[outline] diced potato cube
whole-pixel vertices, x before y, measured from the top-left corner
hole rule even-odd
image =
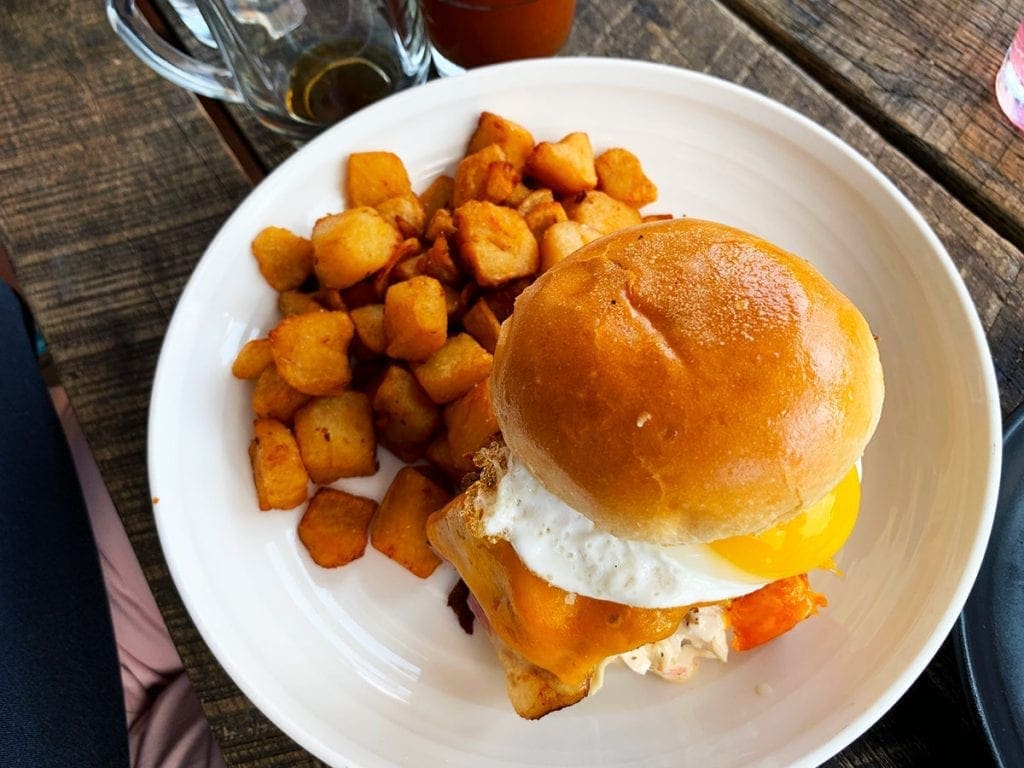
[[[312,395],[334,394],[347,385],[351,378],[348,356],[348,348],[354,332],[354,325],[346,312],[321,312],[287,316],[269,334],[276,367],[282,378],[290,385],[301,392]]]
[[[526,173],[544,186],[561,195],[569,195],[596,188],[597,178],[594,162],[594,155],[587,133],[576,132],[568,135],[557,143],[541,142],[534,147],[526,162]]]
[[[298,314],[303,314],[309,312],[318,312],[325,311],[323,305],[319,303],[313,294],[301,292],[296,290],[290,290],[279,293],[278,302],[278,309],[283,316]]]
[[[376,422],[382,442],[389,447],[396,446],[400,447],[419,446],[427,442],[436,430],[440,422],[440,415],[437,407],[409,371],[397,365],[392,365],[387,370],[377,387],[373,397],[373,409],[377,416]]]
[[[341,291],[335,288],[321,288],[312,295],[319,304],[327,310],[336,311],[346,311],[347,307],[341,295]]]
[[[446,311],[450,321],[454,318],[461,309],[461,305],[460,292],[452,285],[445,284],[443,287],[444,288],[446,303]]]
[[[491,163],[486,172],[481,198],[496,203],[503,203],[516,191],[521,177],[512,164],[507,161]]]
[[[516,299],[532,282],[532,278],[523,278],[505,284],[497,288],[485,291],[484,294],[488,303],[496,318],[501,322],[508,318],[512,313]]]
[[[376,443],[369,397],[361,392],[347,391],[339,395],[315,398],[296,413],[294,418],[295,434],[303,461],[311,479],[317,484],[329,484],[342,477],[370,476],[377,471]]]
[[[357,308],[368,304],[379,303],[379,298],[374,287],[372,280],[364,280],[342,291],[342,295],[345,305],[351,309]]]
[[[590,226],[574,221],[566,221],[554,224],[545,231],[540,243],[540,250],[541,272],[544,272],[586,244],[602,237],[602,233]]]
[[[500,430],[493,408],[488,379],[484,379],[475,385],[468,393],[445,408],[444,414],[451,461],[458,471],[469,472],[474,469],[473,457],[476,452],[490,444]]]
[[[442,347],[422,363],[412,365],[412,370],[419,383],[435,403],[447,403],[460,397],[471,389],[475,384],[489,375],[492,365],[492,355],[480,346],[473,337],[465,333],[460,333],[448,339]]]
[[[290,509],[305,501],[308,494],[308,475],[302,462],[296,441],[288,427],[276,420],[260,418],[254,422],[254,438],[250,445],[249,452],[260,510],[279,509]]]
[[[426,213],[419,199],[411,193],[390,198],[375,206],[382,217],[406,238],[421,236],[426,224]]]
[[[350,153],[347,163],[346,190],[348,207],[369,206],[373,207],[390,198],[411,193],[412,189],[406,169],[398,156],[389,152],[375,151]]]
[[[375,354],[384,354],[387,344],[387,339],[384,326],[384,304],[369,304],[352,310],[350,316],[353,322],[356,336],[366,349]]]
[[[446,175],[440,175],[418,196],[424,210],[425,220],[429,222],[437,211],[442,208],[447,209],[451,207],[454,184],[454,178]]]
[[[514,210],[487,202],[471,201],[455,210],[456,236],[462,261],[472,271],[476,282],[482,286],[496,286],[514,279],[534,274],[539,266],[538,244],[522,216]]]
[[[277,291],[284,291],[297,288],[309,277],[313,269],[313,247],[310,241],[283,228],[277,227],[267,227],[257,234],[251,245],[251,250],[257,261],[260,272],[269,284]]]
[[[386,264],[373,276],[371,281],[378,300],[383,298],[387,288],[394,281],[393,276],[397,277],[395,273],[399,266],[413,257],[418,255],[422,250],[422,245],[419,239],[415,237],[411,237],[404,240],[394,249]]]
[[[376,549],[421,578],[429,576],[442,561],[429,545],[426,534],[426,518],[449,502],[452,496],[443,488],[412,467],[406,467],[399,471],[384,497],[370,526],[371,543]]]
[[[429,241],[433,241],[440,236],[450,236],[455,234],[456,230],[452,212],[446,208],[440,208],[430,218],[424,233],[424,238]]]
[[[595,159],[595,168],[598,179],[598,188],[618,200],[634,208],[641,208],[657,199],[657,188],[644,173],[639,160],[633,153],[621,148],[613,148],[606,151]]]
[[[273,419],[286,423],[290,423],[296,411],[309,401],[310,396],[295,389],[282,378],[275,365],[270,365],[261,372],[256,382],[252,396],[252,407],[256,417]]]
[[[312,236],[316,274],[323,286],[334,288],[346,288],[364,279],[385,265],[395,248],[401,240],[399,232],[372,207],[358,207],[336,214],[326,216],[319,219],[314,226]]]
[[[378,506],[375,501],[330,488],[320,488],[312,498],[298,525],[298,535],[314,562],[321,567],[330,568],[343,566],[361,557],[368,541],[368,531],[371,520]]]
[[[533,148],[534,140],[529,131],[519,124],[489,112],[483,112],[480,116],[477,127],[469,142],[467,154],[475,153],[489,145],[495,144],[501,147],[508,160],[517,171],[521,171],[528,156]]]
[[[238,379],[256,379],[269,366],[273,364],[273,356],[269,339],[261,338],[248,341],[238,353],[232,367],[232,374]]]
[[[551,190],[546,188],[533,190],[521,201],[517,207],[518,212],[525,217],[534,208],[546,203],[555,202],[554,196]]]
[[[434,241],[430,249],[425,252],[421,267],[424,274],[431,276],[443,283],[452,284],[460,279],[461,273],[451,254],[447,238],[439,235]]]
[[[491,144],[477,152],[462,159],[457,167],[455,176],[452,200],[453,206],[457,208],[467,201],[483,198],[490,166],[494,163],[504,162],[506,158],[502,149],[496,144]]]
[[[640,224],[641,216],[637,210],[600,191],[588,191],[564,202],[564,207],[569,219],[590,226],[604,234]]]
[[[465,329],[485,350],[493,355],[495,350],[501,325],[485,299],[479,299],[473,305],[462,317],[462,324]]]
[[[465,473],[456,467],[451,452],[446,433],[441,433],[426,448],[424,457],[434,466],[439,469],[452,479],[458,482]]]
[[[520,181],[513,190],[503,202],[503,204],[512,207],[518,207],[535,191]]]
[[[444,291],[440,282],[431,277],[419,276],[391,285],[386,291],[384,321],[388,345],[386,351],[390,357],[411,360],[424,360],[443,345],[447,336],[447,312]]]
[[[414,277],[424,275],[425,254],[416,254],[403,260],[395,266],[391,276],[397,282],[408,280]]]
[[[524,219],[535,238],[539,243],[545,231],[555,223],[566,221],[568,217],[562,205],[556,201],[538,205],[532,208],[525,214]]]

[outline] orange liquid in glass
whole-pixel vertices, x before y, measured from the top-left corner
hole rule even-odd
[[[568,39],[572,26],[576,0],[420,0],[431,43],[445,58],[465,68],[518,59],[551,56],[558,52]]]

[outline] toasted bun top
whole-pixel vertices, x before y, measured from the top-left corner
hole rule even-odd
[[[860,457],[877,424],[883,398],[882,373],[875,339],[859,310],[807,262],[749,234],[715,223],[683,218],[634,227],[595,241],[544,274],[518,298],[513,314],[503,325],[490,378],[495,411],[507,444],[547,489],[617,536],[669,544],[699,542],[761,531],[786,520],[827,493]]]

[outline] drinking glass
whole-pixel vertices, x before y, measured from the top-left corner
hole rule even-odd
[[[392,92],[426,80],[430,61],[421,14],[415,0],[175,0],[174,7],[188,27],[203,32],[197,11],[213,42],[221,55],[224,66],[205,63],[184,53],[160,38],[141,14],[134,0],[106,0],[111,25],[138,57],[169,81],[205,96],[246,104],[265,125],[294,139],[306,139],[337,120]]]
[[[468,68],[510,60],[553,56],[563,47],[571,32],[575,9],[575,0],[419,0],[426,24],[435,67],[442,76],[458,74]]]

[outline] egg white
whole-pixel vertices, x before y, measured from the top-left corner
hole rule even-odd
[[[665,608],[720,601],[749,593],[769,583],[738,568],[703,544],[667,546],[619,538],[596,528],[592,521],[547,491],[529,471],[510,454],[507,471],[499,481],[493,503],[483,513],[484,532],[509,541],[527,568],[550,583],[568,592],[642,608]]]

